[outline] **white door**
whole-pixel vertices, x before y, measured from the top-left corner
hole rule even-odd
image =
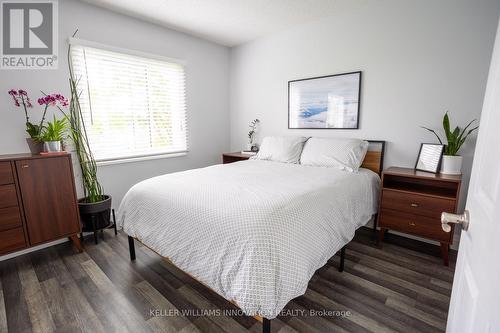
[[[500,33],[498,30],[492,58],[481,118],[480,125],[467,201],[467,209],[470,213],[470,223],[468,231],[462,231],[448,319],[447,332],[453,333],[458,332],[500,332],[500,135],[499,131],[500,123]]]

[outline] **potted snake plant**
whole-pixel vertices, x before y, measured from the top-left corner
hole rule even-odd
[[[91,150],[80,103],[80,92],[78,86],[78,78],[75,78],[70,59],[71,45],[69,45],[67,53],[70,77],[69,81],[70,85],[71,96],[69,104],[69,112],[68,116],[70,131],[70,136],[77,157],[80,165],[84,193],[84,197],[78,200],[80,218],[83,226],[82,231],[95,231],[97,229],[102,229],[112,224],[110,219],[112,199],[110,195],[106,195],[98,179],[97,172],[97,165]]]
[[[458,153],[460,149],[465,142],[469,135],[479,128],[477,126],[470,128],[476,120],[475,118],[471,121],[463,128],[456,126],[452,132],[448,112],[446,112],[443,118],[443,127],[446,138],[446,143],[442,160],[440,173],[445,174],[456,175],[461,174],[461,170],[463,159]],[[434,134],[437,138],[440,144],[444,144],[440,137],[435,130],[425,127],[421,127]]]

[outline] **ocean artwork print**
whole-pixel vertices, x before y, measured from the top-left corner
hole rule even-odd
[[[351,73],[341,74],[289,81],[288,86],[289,128],[294,129],[357,129],[359,126],[359,113],[361,81],[361,72],[353,72]]]

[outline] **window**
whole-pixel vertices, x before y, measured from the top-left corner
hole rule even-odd
[[[75,79],[81,92],[80,103],[91,149],[96,160],[100,162],[169,154],[183,153],[187,151],[186,105],[185,96],[185,70],[182,64],[170,60],[158,59],[153,56],[136,55],[132,52],[94,46],[88,42],[71,39],[71,60]]]

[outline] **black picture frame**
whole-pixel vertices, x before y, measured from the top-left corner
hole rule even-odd
[[[444,152],[444,144],[426,143],[421,143],[421,144],[415,165],[415,170],[437,174],[440,170],[442,157]],[[426,147],[434,149],[434,156],[428,157],[431,159],[426,163],[430,166],[427,168],[423,168],[419,167],[419,162],[421,159],[422,154]],[[428,152],[424,152],[426,155]]]
[[[362,71],[355,71],[353,72],[349,72],[337,74],[306,78],[288,81],[288,129],[345,129],[350,130],[359,129],[360,118],[361,98],[362,75]],[[320,127],[296,126],[291,127],[291,90],[291,86],[296,83],[305,81],[316,80],[343,76],[347,75],[358,75],[357,94],[356,98],[357,102],[356,117],[356,121],[354,126],[346,127]]]

